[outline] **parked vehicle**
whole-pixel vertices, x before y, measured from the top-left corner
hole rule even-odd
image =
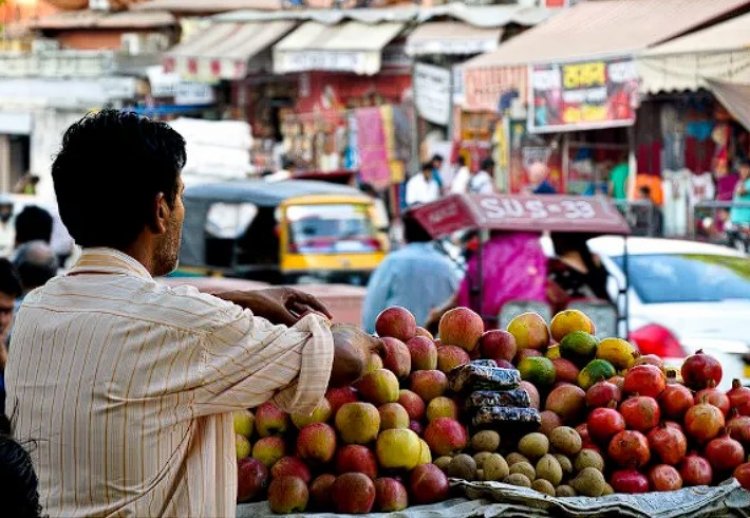
[[[691,241],[634,237],[627,242],[629,288],[628,292],[630,337],[644,354],[653,353],[679,364],[687,356],[701,349],[719,359],[724,369],[722,388],[728,388],[733,378],[743,379],[746,385],[750,382],[750,256],[736,250],[722,246]],[[623,238],[614,236],[592,238],[588,243],[590,249],[601,257],[611,277],[609,290],[613,298],[624,283],[624,255]]]
[[[374,225],[375,209],[371,198],[351,187],[316,181],[293,180],[271,183],[247,180],[189,186],[185,191],[186,220],[184,224],[181,257],[181,273],[216,274],[281,283],[293,283],[306,276],[363,284],[385,255],[388,245],[387,240]]]

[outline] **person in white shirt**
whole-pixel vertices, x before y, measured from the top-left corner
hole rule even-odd
[[[457,158],[457,165],[458,169],[451,185],[450,192],[456,194],[462,194],[467,192],[468,186],[471,176],[470,170],[466,165],[465,159],[462,155]]]
[[[406,185],[406,193],[405,197],[407,206],[411,206],[417,204],[429,203],[440,198],[440,189],[438,184],[433,175],[433,166],[431,162],[427,162],[422,165],[421,170],[421,174],[417,174],[410,178]]]
[[[490,158],[486,158],[482,163],[479,171],[472,174],[468,184],[468,192],[474,194],[490,194],[494,191],[493,184],[494,161]]]

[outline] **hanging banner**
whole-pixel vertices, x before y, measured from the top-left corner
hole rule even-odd
[[[635,121],[635,113],[638,97],[638,75],[634,60],[630,58],[613,59],[559,64],[533,65],[529,66],[531,104],[533,109],[529,111],[529,129],[533,132],[571,131],[632,125]]]
[[[414,85],[416,106],[419,114],[422,118],[432,123],[446,126],[449,124],[451,104],[451,70],[422,63],[416,63],[414,67]]]

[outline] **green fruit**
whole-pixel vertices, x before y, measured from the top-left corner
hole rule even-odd
[[[518,366],[522,379],[531,383],[540,388],[548,387],[554,384],[556,376],[556,371],[554,365],[551,360],[545,357],[527,357],[520,362]]]
[[[560,353],[562,357],[579,364],[582,365],[595,357],[599,341],[595,336],[583,331],[575,331],[565,336],[560,343]]]
[[[606,380],[616,375],[616,371],[613,365],[606,360],[596,359],[588,363],[580,372],[577,379],[578,384],[582,389],[587,390],[596,383],[603,380]]]

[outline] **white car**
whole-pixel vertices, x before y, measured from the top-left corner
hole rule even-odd
[[[723,377],[720,388],[729,388],[733,379],[741,379],[745,385],[750,383],[750,311],[750,256],[726,247],[691,241],[651,238],[630,237],[627,241],[627,256],[630,288],[628,292],[630,337],[639,347],[644,354],[653,353],[667,359],[668,364],[679,365],[684,358],[700,349],[718,359],[723,367]],[[609,291],[613,301],[617,299],[618,288],[624,285],[624,241],[623,237],[605,236],[592,239],[588,243],[590,249],[601,258],[610,275]]]

